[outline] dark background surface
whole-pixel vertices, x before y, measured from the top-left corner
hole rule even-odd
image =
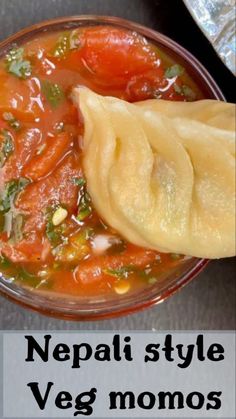
[[[85,329],[89,330],[96,329],[141,330],[196,329],[235,329],[235,308],[236,298],[235,273],[235,259],[230,259],[211,262],[205,270],[185,288],[167,301],[153,308],[141,313],[113,320],[89,323],[66,322],[48,318],[23,309],[1,298],[0,303],[0,329]],[[22,28],[49,18],[79,14],[94,14],[120,16],[140,23],[164,33],[181,44],[196,56],[205,66],[219,85],[228,101],[235,101],[233,88],[234,78],[222,63],[191,17],[181,0],[0,0],[0,40],[5,38]]]

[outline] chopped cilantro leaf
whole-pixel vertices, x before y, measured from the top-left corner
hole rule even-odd
[[[184,68],[181,66],[177,64],[175,64],[170,67],[167,68],[165,72],[164,77],[168,79],[173,78],[179,76],[181,76],[184,72]]]
[[[192,101],[196,100],[196,95],[195,93],[189,86],[185,85],[180,86],[175,83],[174,86],[174,91],[178,94],[185,97],[187,101]]]
[[[10,260],[9,260],[5,257],[2,255],[0,255],[0,268],[6,269],[10,268],[12,264]]]
[[[70,50],[76,49],[79,45],[80,44],[77,31],[74,31],[70,32],[66,32],[62,34],[59,38],[53,51],[52,50],[52,54],[54,57],[62,59],[63,58],[67,55]]]
[[[90,215],[92,211],[90,207],[88,206],[83,206],[82,208],[82,205],[79,209],[77,217],[78,221],[83,221]]]
[[[10,50],[5,59],[6,67],[7,71],[12,74],[19,78],[24,79],[28,78],[31,74],[32,73],[32,69],[30,61],[24,59],[24,48],[20,47],[22,48],[14,48]]]
[[[128,274],[134,271],[134,267],[130,266],[124,266],[122,267],[116,269],[110,268],[108,268],[103,270],[104,273],[111,276],[118,278],[127,278]]]
[[[83,221],[89,216],[90,216],[92,212],[91,199],[89,195],[85,189],[83,185],[82,188],[80,190],[80,197],[79,201],[77,217],[76,217],[78,221],[82,222]]]
[[[78,186],[84,186],[86,184],[86,180],[85,179],[81,177],[81,178],[76,177],[72,179],[73,183]]]
[[[14,61],[21,60],[23,57],[24,53],[24,49],[23,47],[17,48],[15,47],[11,49],[6,56],[6,60],[8,63]]]
[[[53,206],[47,209],[46,216],[47,220],[46,229],[46,234],[49,241],[53,247],[55,247],[59,245],[63,240],[63,234],[62,236],[63,231],[62,229],[62,225],[55,226],[52,221],[53,215],[58,208],[61,206],[59,205],[57,206]]]
[[[173,87],[175,92],[176,93],[181,95],[182,94],[182,90],[181,86],[180,86],[175,83]]]
[[[33,288],[34,288],[38,287],[42,280],[42,279],[38,277],[34,274],[28,271],[23,267],[20,267],[18,271],[17,272],[17,280],[21,280],[25,281],[27,285]]]
[[[14,145],[12,137],[9,131],[2,129],[0,132],[0,139],[2,138],[3,140],[1,144],[0,145],[0,167],[2,167],[7,159],[12,153],[14,150]]]
[[[55,226],[49,220],[46,226],[46,232],[47,238],[48,238],[50,243],[54,246],[56,246],[61,243],[61,235],[60,231],[57,231],[61,229],[55,228]]]
[[[13,244],[23,239],[23,232],[24,218],[23,214],[18,213],[14,206],[14,202],[17,196],[22,190],[30,181],[25,178],[18,178],[20,179],[13,180],[6,183],[4,189],[0,195],[0,212],[1,230],[6,232],[9,239]]]
[[[59,106],[64,99],[64,93],[62,89],[59,85],[55,83],[55,84],[47,80],[42,80],[41,83],[42,91],[45,97],[50,104],[52,108],[55,108]]]
[[[70,33],[66,32],[60,36],[56,44],[55,48],[53,52],[53,56],[59,58],[60,58],[64,57],[70,48],[69,38],[69,34]]]
[[[5,228],[5,216],[1,211],[0,214],[0,231],[1,233],[4,232]]]
[[[14,201],[16,197],[28,183],[30,183],[29,179],[23,178],[18,178],[20,179],[12,180],[10,181],[5,184],[5,188],[1,194],[0,195],[0,212],[6,213],[7,212],[11,209],[11,205]]]
[[[188,86],[187,85],[183,85],[182,88],[183,93],[187,100],[190,101],[194,101],[196,99],[196,95],[194,91]]]

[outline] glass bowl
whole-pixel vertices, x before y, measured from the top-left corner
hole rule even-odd
[[[70,320],[93,320],[104,319],[122,315],[126,315],[146,308],[163,301],[179,290],[196,276],[207,264],[208,260],[193,258],[186,258],[178,267],[162,275],[154,285],[141,290],[137,290],[127,295],[118,296],[80,297],[74,297],[32,290],[8,281],[0,274],[0,291],[5,297],[26,307],[47,315]],[[140,33],[153,43],[169,54],[185,67],[192,78],[200,88],[206,98],[225,100],[221,91],[210,75],[200,62],[181,46],[164,35],[135,23],[121,19],[112,17],[90,16],[73,16],[48,21],[34,25],[19,32],[0,43],[0,57],[4,56],[13,44],[20,45],[38,34],[55,31],[62,31],[79,27],[95,25],[110,25],[123,28]]]

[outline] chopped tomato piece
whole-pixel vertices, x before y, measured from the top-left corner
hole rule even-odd
[[[24,176],[34,181],[38,180],[43,177],[44,177],[48,174],[55,169],[55,167],[61,159],[69,149],[71,145],[72,141],[71,137],[68,133],[64,132],[52,138],[52,137],[48,138],[47,143],[41,154],[37,156],[32,158],[28,164],[25,167],[23,171]]]
[[[69,60],[75,65],[79,66],[81,61],[89,72],[96,80],[99,79],[110,85],[124,85],[131,76],[144,73],[151,69],[159,67],[160,61],[157,53],[153,47],[140,35],[125,30],[109,27],[98,27],[88,29],[80,34],[80,48],[76,51],[72,52]]]
[[[126,93],[126,100],[133,102],[144,100],[160,96],[163,91],[168,88],[168,81],[164,77],[164,72],[162,68],[157,69],[159,70],[152,70],[145,74],[137,75],[133,76],[130,80],[127,86]]]
[[[45,226],[45,210],[51,205],[60,203],[64,205],[71,213],[77,209],[78,188],[73,181],[73,178],[81,176],[81,169],[79,165],[77,156],[71,152],[61,163],[55,171],[45,179],[43,179],[35,183],[29,184],[22,192],[16,202],[16,207],[25,213],[29,215],[25,227],[25,231],[29,232],[36,229],[43,229]]]
[[[31,233],[28,237],[24,239],[20,242],[15,245],[15,246],[8,243],[3,243],[1,251],[3,255],[13,262],[15,263],[26,262],[41,262],[45,262],[48,258],[50,254],[50,244],[47,238],[41,236],[35,233]]]
[[[99,28],[87,30],[82,41],[81,53],[87,64],[91,70],[102,77],[121,76],[126,77],[135,74],[141,73],[150,69],[158,64],[158,58],[156,53],[142,36],[119,29],[106,27],[108,28]]]
[[[25,216],[25,224],[23,230],[25,238],[18,243],[14,244],[5,242],[1,250],[4,255],[14,262],[21,262],[44,261],[49,257],[50,251],[50,245],[44,233],[46,222],[45,212],[49,206],[59,202],[66,206],[71,213],[76,210],[77,204],[78,188],[73,181],[73,177],[77,177],[81,176],[81,169],[78,168],[78,161],[75,155],[71,154],[65,158],[59,167],[55,170],[53,174],[49,176],[44,180],[30,184],[21,192],[15,203],[17,210]]]
[[[36,152],[37,148],[40,147],[42,140],[42,135],[40,130],[36,128],[32,128],[30,129],[23,129],[17,137],[11,130],[11,132],[14,138],[14,152],[9,158],[4,166],[2,170],[1,176],[4,182],[8,182],[9,180],[17,178],[22,175],[22,171],[24,167],[27,163],[33,156]]]
[[[1,90],[0,111],[3,112],[14,112],[14,116],[22,121],[29,122],[33,122],[37,118],[41,116],[43,111],[43,107],[41,95],[41,89],[39,81],[35,78],[31,78],[27,80],[22,80],[17,78],[2,71],[0,71],[0,82]]]
[[[106,274],[107,269],[118,269],[126,266],[142,268],[149,264],[153,262],[157,259],[157,252],[145,249],[129,244],[126,250],[123,254],[108,256],[110,255],[101,256],[86,260],[79,265],[76,274],[76,279],[85,285],[102,280]]]

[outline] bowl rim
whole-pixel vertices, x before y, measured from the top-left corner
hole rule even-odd
[[[58,319],[58,320],[79,321],[87,322],[89,321],[106,320],[123,316],[131,315],[152,307],[161,303],[179,291],[196,277],[208,264],[211,261],[207,259],[198,259],[196,264],[192,268],[179,278],[179,280],[173,285],[160,295],[156,294],[153,298],[146,301],[136,302],[131,306],[125,307],[121,307],[115,310],[107,312],[105,311],[98,312],[95,310],[91,311],[91,307],[87,312],[82,312],[82,310],[66,310],[58,308],[55,306],[50,308],[45,306],[42,302],[39,306],[37,297],[35,300],[38,302],[32,303],[31,292],[27,293],[30,295],[19,294],[16,293],[4,283],[0,282],[0,294],[10,301],[16,303],[22,307],[46,316]],[[37,296],[34,290],[33,296]]]
[[[75,15],[46,20],[24,28],[10,36],[0,42],[0,53],[5,53],[11,46],[22,38],[39,33],[56,30],[56,27],[62,25],[68,25],[68,29],[82,25],[88,24],[103,24],[123,27],[129,30],[137,31],[149,39],[171,50],[178,57],[186,61],[196,74],[202,79],[202,83],[210,90],[214,98],[220,100],[226,100],[220,88],[206,69],[190,52],[166,35],[135,22],[117,17],[110,16],[88,15]],[[32,301],[32,292],[29,292],[29,296],[18,293],[1,280],[2,275],[0,273],[0,294],[25,308],[27,308],[42,314],[64,320],[87,321],[110,319],[111,318],[135,313],[162,302],[175,293],[192,280],[208,264],[209,260],[205,259],[196,259],[196,263],[186,272],[177,278],[175,284],[163,292],[161,295],[157,294],[144,301],[136,301],[131,305],[124,307],[119,307],[109,312],[103,311],[99,312],[95,308],[91,313],[91,309],[82,312],[78,306],[66,311],[56,307],[52,308],[46,307],[43,303],[39,305]],[[33,296],[37,295],[34,290]]]
[[[23,28],[0,42],[0,51],[10,44],[14,44],[15,41],[21,37],[28,35],[36,31],[41,32],[42,30],[46,31],[48,27],[54,25],[77,23],[83,23],[85,22],[103,24],[118,25],[130,29],[131,26],[134,31],[139,32],[148,38],[151,38],[155,41],[161,43],[166,47],[172,50],[177,55],[189,62],[191,67],[198,73],[217,99],[226,101],[225,97],[218,85],[208,71],[198,59],[191,53],[181,45],[167,36],[156,30],[147,27],[139,23],[118,17],[102,15],[96,15],[93,14],[89,15],[73,15],[45,20]]]

